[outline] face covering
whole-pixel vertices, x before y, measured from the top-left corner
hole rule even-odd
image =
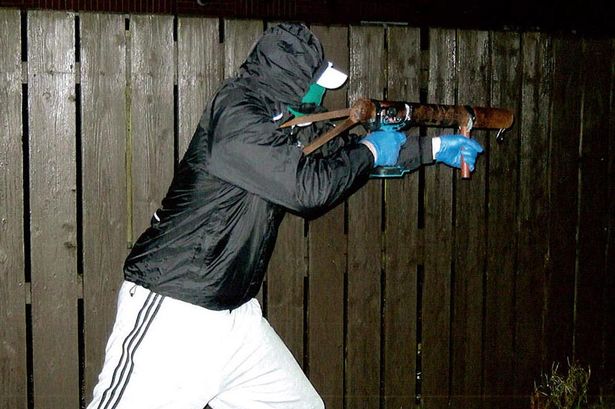
[[[296,117],[300,117],[314,112],[318,106],[320,106],[326,90],[325,88],[313,82],[309,87],[306,93],[302,99],[300,106],[290,107],[288,108],[290,112]]]

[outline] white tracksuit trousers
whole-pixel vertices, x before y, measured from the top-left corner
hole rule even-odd
[[[263,317],[258,301],[254,299],[232,311],[213,311],[154,293],[133,283],[124,282],[119,293],[116,321],[106,348],[105,362],[88,409],[151,409],[155,408],[184,409],[202,409],[208,404],[214,409],[323,409],[324,404],[288,349]]]

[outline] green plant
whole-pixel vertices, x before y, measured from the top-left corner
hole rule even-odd
[[[554,363],[549,374],[542,375],[540,384],[535,385],[531,403],[531,409],[579,409],[584,408],[588,401],[588,386],[590,375],[590,368],[585,369],[575,362],[572,363],[568,362],[568,369],[567,373],[560,373],[558,364]]]

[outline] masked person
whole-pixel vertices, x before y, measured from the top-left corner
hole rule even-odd
[[[140,236],[124,264],[125,280],[119,292],[116,320],[107,345],[105,361],[89,408],[146,408],[201,409],[207,404],[214,409],[247,408],[323,408],[323,402],[283,342],[266,321],[256,300],[284,212],[290,211],[303,216],[312,216],[328,209],[365,183],[374,166],[395,165],[406,136],[399,132],[372,132],[358,142],[338,137],[313,155],[304,155],[301,148],[325,130],[316,124],[292,129],[278,128],[289,118],[318,110],[325,90],[340,87],[347,77],[325,59],[320,42],[303,24],[281,24],[267,30],[257,42],[235,78],[225,81],[207,106],[161,206],[153,216],[150,227]],[[436,159],[457,167],[461,155],[472,168],[481,145],[457,134],[432,140],[413,138],[404,146],[412,166],[433,162],[433,144],[439,145]]]

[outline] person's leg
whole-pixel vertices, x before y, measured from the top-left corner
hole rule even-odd
[[[258,302],[253,300],[232,311],[213,311],[156,294],[131,283],[124,283],[120,291],[116,321],[107,346],[104,366],[94,391],[94,397],[87,409],[148,409],[152,408],[203,409],[208,402],[213,409],[262,408],[323,409],[323,403],[290,352],[262,315]]]
[[[152,408],[203,409],[208,400],[219,392],[221,359],[220,347],[224,346],[223,335],[231,325],[228,312],[212,311],[153,293],[145,288],[129,283],[124,283],[120,291],[116,321],[106,349],[105,363],[94,391],[94,397],[87,409],[148,409]]]
[[[235,326],[232,338],[232,355],[224,371],[224,381],[221,392],[208,403],[212,409],[235,409],[239,408],[262,409],[324,409],[324,403],[286,346],[264,318],[256,300],[252,300],[241,308],[235,319],[239,325]],[[249,324],[242,321],[252,320]]]

